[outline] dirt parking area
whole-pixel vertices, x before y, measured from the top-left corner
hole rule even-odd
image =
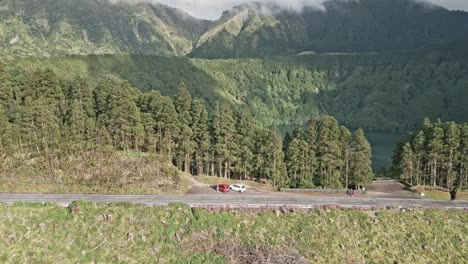
[[[417,199],[419,198],[409,191],[407,187],[400,183],[395,181],[377,181],[363,186],[368,190],[368,194],[370,197],[381,198],[391,198],[412,199]]]

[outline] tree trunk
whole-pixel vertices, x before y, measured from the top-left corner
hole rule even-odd
[[[219,167],[218,176],[221,177],[223,177],[222,170],[222,162],[220,162],[218,163]]]
[[[450,149],[449,154],[449,162],[447,172],[447,180],[446,185],[447,183],[447,188],[451,190],[453,186],[452,185],[452,181],[451,176],[452,178],[453,164],[453,149]]]
[[[420,158],[417,159],[416,176],[416,185],[419,185],[420,183]]]

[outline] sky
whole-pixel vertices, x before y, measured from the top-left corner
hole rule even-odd
[[[228,10],[232,7],[248,1],[250,0],[153,0],[164,4],[184,10],[194,17],[214,20],[219,18],[224,10]],[[256,2],[275,2],[280,5],[289,8],[300,11],[304,5],[318,6],[325,0],[256,0]],[[468,11],[468,0],[427,0],[452,10],[459,10],[457,9]]]

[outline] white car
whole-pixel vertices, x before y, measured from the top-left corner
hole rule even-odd
[[[246,191],[246,187],[244,185],[240,184],[232,184],[234,185],[230,185],[230,189],[233,191],[236,191],[242,193]]]

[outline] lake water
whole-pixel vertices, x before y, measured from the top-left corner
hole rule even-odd
[[[373,170],[376,171],[385,168],[389,168],[392,164],[393,152],[398,142],[404,134],[395,133],[381,132],[368,132],[364,134],[371,145],[372,149],[372,158]]]
[[[392,158],[394,149],[401,137],[405,136],[401,133],[379,132],[365,132],[365,136],[371,145],[372,151],[372,165],[374,172],[385,168],[389,168],[392,164]],[[288,132],[292,132],[296,128],[301,126],[297,125],[287,125],[285,126],[280,126],[279,128],[283,136]]]

